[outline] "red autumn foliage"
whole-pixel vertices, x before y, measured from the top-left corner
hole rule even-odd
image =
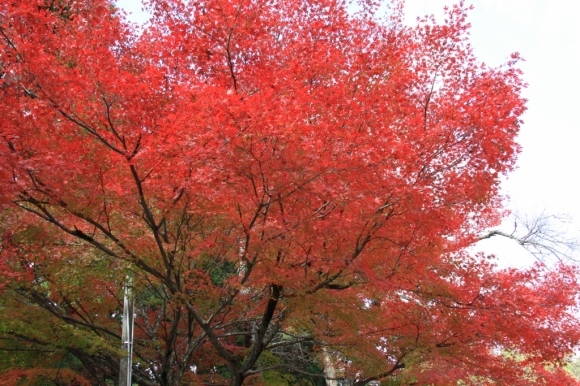
[[[341,1],[263,0],[150,0],[151,22],[139,33],[108,0],[1,0],[0,4],[1,126],[0,200],[6,209],[0,263],[9,305],[20,320],[43,309],[55,332],[67,325],[82,339],[68,343],[65,335],[39,336],[12,324],[1,333],[26,342],[69,352],[83,364],[77,371],[99,385],[118,373],[120,284],[129,270],[135,273],[136,313],[134,378],[142,385],[214,384],[268,383],[268,376],[322,377],[323,357],[329,360],[336,377],[360,385],[376,380],[422,384],[574,384],[560,366],[579,340],[580,329],[573,315],[578,287],[575,269],[568,266],[498,271],[482,257],[470,257],[466,250],[486,228],[497,225],[503,214],[498,188],[501,176],[512,170],[519,147],[515,141],[525,107],[517,54],[503,67],[490,69],[476,60],[469,45],[465,6],[449,8],[445,25],[427,21],[412,28],[402,24],[401,3],[394,2],[384,18],[379,18],[372,3],[363,3],[358,14]],[[298,363],[293,348],[305,346],[311,367]]]

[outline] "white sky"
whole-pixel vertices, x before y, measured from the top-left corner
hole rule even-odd
[[[542,212],[568,214],[576,220],[565,228],[571,237],[578,237],[580,226],[580,178],[577,169],[580,164],[580,121],[576,115],[580,110],[580,78],[578,74],[580,68],[580,2],[573,0],[468,0],[467,4],[474,4],[469,19],[472,25],[472,43],[476,54],[480,59],[493,66],[503,63],[511,52],[519,51],[526,61],[521,66],[524,72],[524,78],[529,85],[523,94],[528,100],[528,107],[519,139],[522,149],[517,170],[503,183],[504,193],[510,197],[508,208],[521,213],[535,213]],[[449,0],[408,0],[406,6],[408,22],[413,22],[417,16],[428,14],[440,15],[443,6],[454,4]],[[513,245],[506,241],[486,242],[485,250],[494,252],[509,264],[520,265],[530,261]]]
[[[513,211],[532,214],[545,211],[549,213],[568,214],[576,219],[566,229],[573,238],[580,234],[580,175],[577,170],[580,165],[580,76],[580,0],[466,0],[466,4],[473,4],[475,8],[470,13],[472,44],[479,59],[492,66],[503,64],[512,52],[520,52],[526,61],[521,64],[528,87],[523,94],[529,101],[519,139],[523,149],[518,162],[518,169],[503,183],[504,193],[510,197],[508,207]],[[503,263],[520,266],[532,261],[515,245],[505,240],[484,243],[483,249],[502,257]],[[414,24],[416,17],[428,14],[441,15],[443,7],[458,2],[449,0],[407,0],[405,11],[408,23]],[[143,20],[139,0],[119,0],[117,5],[131,12],[135,20]],[[510,230],[508,224],[504,230]]]

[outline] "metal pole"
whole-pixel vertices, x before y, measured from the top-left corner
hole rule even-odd
[[[132,386],[132,362],[133,340],[134,315],[133,296],[132,289],[133,277],[132,275],[128,275],[124,288],[124,303],[122,325],[122,348],[126,353],[126,357],[121,358],[120,363],[119,386]]]

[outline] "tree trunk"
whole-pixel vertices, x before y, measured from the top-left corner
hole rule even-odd
[[[234,372],[233,371],[232,376],[230,382],[230,386],[240,386],[243,384],[244,378],[238,371]]]
[[[322,348],[323,355],[323,359],[324,373],[326,380],[326,386],[338,386],[338,381],[335,380],[336,376],[336,373],[332,358],[326,347]]]

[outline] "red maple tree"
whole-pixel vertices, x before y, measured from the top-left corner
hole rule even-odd
[[[427,20],[412,28],[402,24],[402,4],[394,1],[383,19],[369,1],[355,9],[343,1],[262,0],[148,1],[152,19],[141,31],[128,23],[109,0],[1,0],[0,5],[0,117],[0,199],[4,208],[1,260],[5,309],[10,310],[0,333],[21,345],[50,348],[79,362],[70,368],[94,384],[107,384],[119,371],[121,284],[128,272],[134,272],[136,311],[134,379],[143,385],[228,384],[312,384],[327,377],[357,385],[383,380],[421,384],[571,384],[575,382],[559,367],[580,338],[580,327],[572,315],[578,287],[573,267],[498,271],[481,256],[471,258],[466,250],[486,228],[497,225],[503,214],[498,188],[501,176],[513,168],[518,147],[515,141],[524,107],[516,54],[504,67],[490,68],[477,61],[469,45],[465,5],[449,8],[444,25]],[[8,370],[9,379],[55,374],[31,365]],[[29,321],[34,330],[14,320]]]

